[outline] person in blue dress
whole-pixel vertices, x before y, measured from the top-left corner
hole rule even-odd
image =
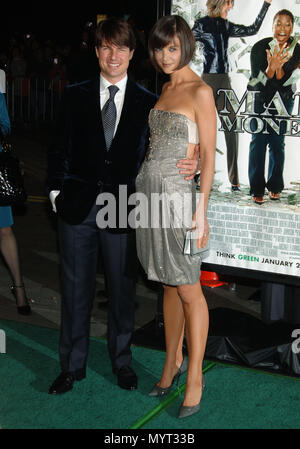
[[[11,206],[0,206],[0,249],[3,257],[9,269],[14,284],[10,287],[13,295],[15,296],[18,314],[29,315],[31,312],[31,308],[27,299],[20,269],[18,250],[16,239],[12,229],[13,222],[13,218]],[[10,134],[11,129],[9,116],[8,115],[5,96],[0,91],[0,151],[2,151],[2,147],[1,142],[3,138]]]

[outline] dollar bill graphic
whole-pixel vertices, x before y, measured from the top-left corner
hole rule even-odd
[[[192,22],[194,21],[193,18],[197,15],[198,7],[199,6],[196,5],[192,6],[191,13],[191,18]]]
[[[273,56],[275,48],[275,46],[276,46],[278,42],[276,38],[275,38],[269,43],[270,51],[271,55]]]
[[[267,82],[268,78],[267,78],[266,74],[261,71],[260,71],[257,77],[258,78],[253,78],[249,83],[250,86],[255,86],[260,83],[261,83],[265,86]]]
[[[294,19],[296,25],[300,25],[300,17],[295,16]]]
[[[238,43],[237,43],[229,49],[228,50],[228,55],[230,55],[234,53],[236,51],[241,48],[240,44]]]
[[[296,45],[300,37],[299,35],[298,35],[294,37],[292,42],[288,49],[284,49],[283,53],[286,54],[287,52],[290,58],[292,56]],[[270,51],[271,55],[273,56],[275,49],[275,48],[278,43],[277,39],[275,38],[269,43]]]
[[[183,4],[186,6],[192,5],[198,2],[196,1],[198,0],[184,0]]]
[[[250,79],[251,75],[251,71],[247,69],[239,69],[238,68],[237,73],[241,73],[245,75],[248,80]]]
[[[288,50],[288,52],[291,58],[291,56],[292,56],[297,43],[300,38],[300,36],[295,36]]]
[[[297,70],[294,70],[291,76],[283,85],[285,87],[286,87],[295,83],[300,79],[300,69],[295,69]]]
[[[242,58],[245,54],[250,53],[251,51],[252,46],[250,45],[249,45],[238,55],[238,59]]]

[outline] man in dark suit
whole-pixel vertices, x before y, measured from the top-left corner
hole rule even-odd
[[[98,228],[96,218],[100,208],[95,202],[99,193],[113,194],[116,201],[116,210],[119,211],[119,187],[126,188],[127,198],[135,191],[135,181],[140,165],[144,158],[148,136],[148,114],[157,101],[156,96],[135,83],[126,74],[135,46],[134,34],[128,23],[121,19],[111,18],[99,23],[96,32],[96,53],[101,71],[100,78],[67,87],[62,104],[55,140],[49,151],[47,187],[53,206],[57,210],[61,261],[62,295],[61,331],[59,349],[62,372],[50,387],[49,394],[60,394],[72,389],[75,380],[86,378],[91,308],[94,296],[98,251],[100,245],[105,266],[109,299],[108,312],[108,348],[113,370],[117,377],[118,386],[132,391],[137,388],[137,377],[130,365],[132,357],[130,346],[134,323],[135,277],[136,255],[134,230],[124,223],[124,216],[116,228]],[[183,161],[179,166],[184,174],[194,174],[196,170],[196,161]]]

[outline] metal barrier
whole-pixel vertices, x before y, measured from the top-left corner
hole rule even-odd
[[[59,79],[52,80],[48,80],[37,78],[16,78],[6,82],[6,93],[8,113],[12,122],[26,122],[51,121],[55,120],[63,90],[68,81]]]

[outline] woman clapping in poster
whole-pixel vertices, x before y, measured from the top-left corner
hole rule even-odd
[[[207,0],[206,4],[209,15],[196,20],[192,30],[197,41],[201,42],[203,46],[204,66],[202,77],[203,80],[212,87],[218,112],[224,107],[220,102],[221,98],[217,96],[217,90],[221,88],[227,89],[231,89],[230,81],[228,73],[229,69],[228,54],[227,54],[229,38],[236,37],[242,37],[255,35],[259,30],[272,0],[265,0],[261,10],[253,24],[249,26],[239,25],[232,23],[227,20],[228,12],[234,7],[234,0]],[[238,162],[238,146],[237,135],[233,132],[226,131],[225,136],[227,151],[227,163],[229,180],[232,186],[232,191],[239,191]],[[230,118],[234,122],[234,113]]]
[[[281,115],[272,105],[275,93],[281,97],[277,99],[277,105],[283,103],[286,110],[284,114],[291,114],[294,103],[293,96],[295,89],[295,81],[292,77],[294,70],[300,66],[300,47],[296,39],[291,38],[294,22],[294,16],[290,11],[283,9],[276,14],[273,21],[273,37],[262,39],[253,46],[251,53],[251,78],[248,86],[248,90],[260,91],[260,95],[256,94],[255,113],[260,114],[268,107],[268,116]],[[250,193],[254,202],[258,204],[264,204],[265,187],[269,190],[270,200],[280,200],[280,194],[284,187],[283,175],[284,161],[285,136],[286,128],[283,124],[279,126],[279,131],[274,130],[270,125],[259,131],[253,120],[252,129],[253,133],[250,145],[249,162],[249,171]],[[269,154],[268,177],[266,182],[264,174],[265,170],[266,147],[269,146]]]

